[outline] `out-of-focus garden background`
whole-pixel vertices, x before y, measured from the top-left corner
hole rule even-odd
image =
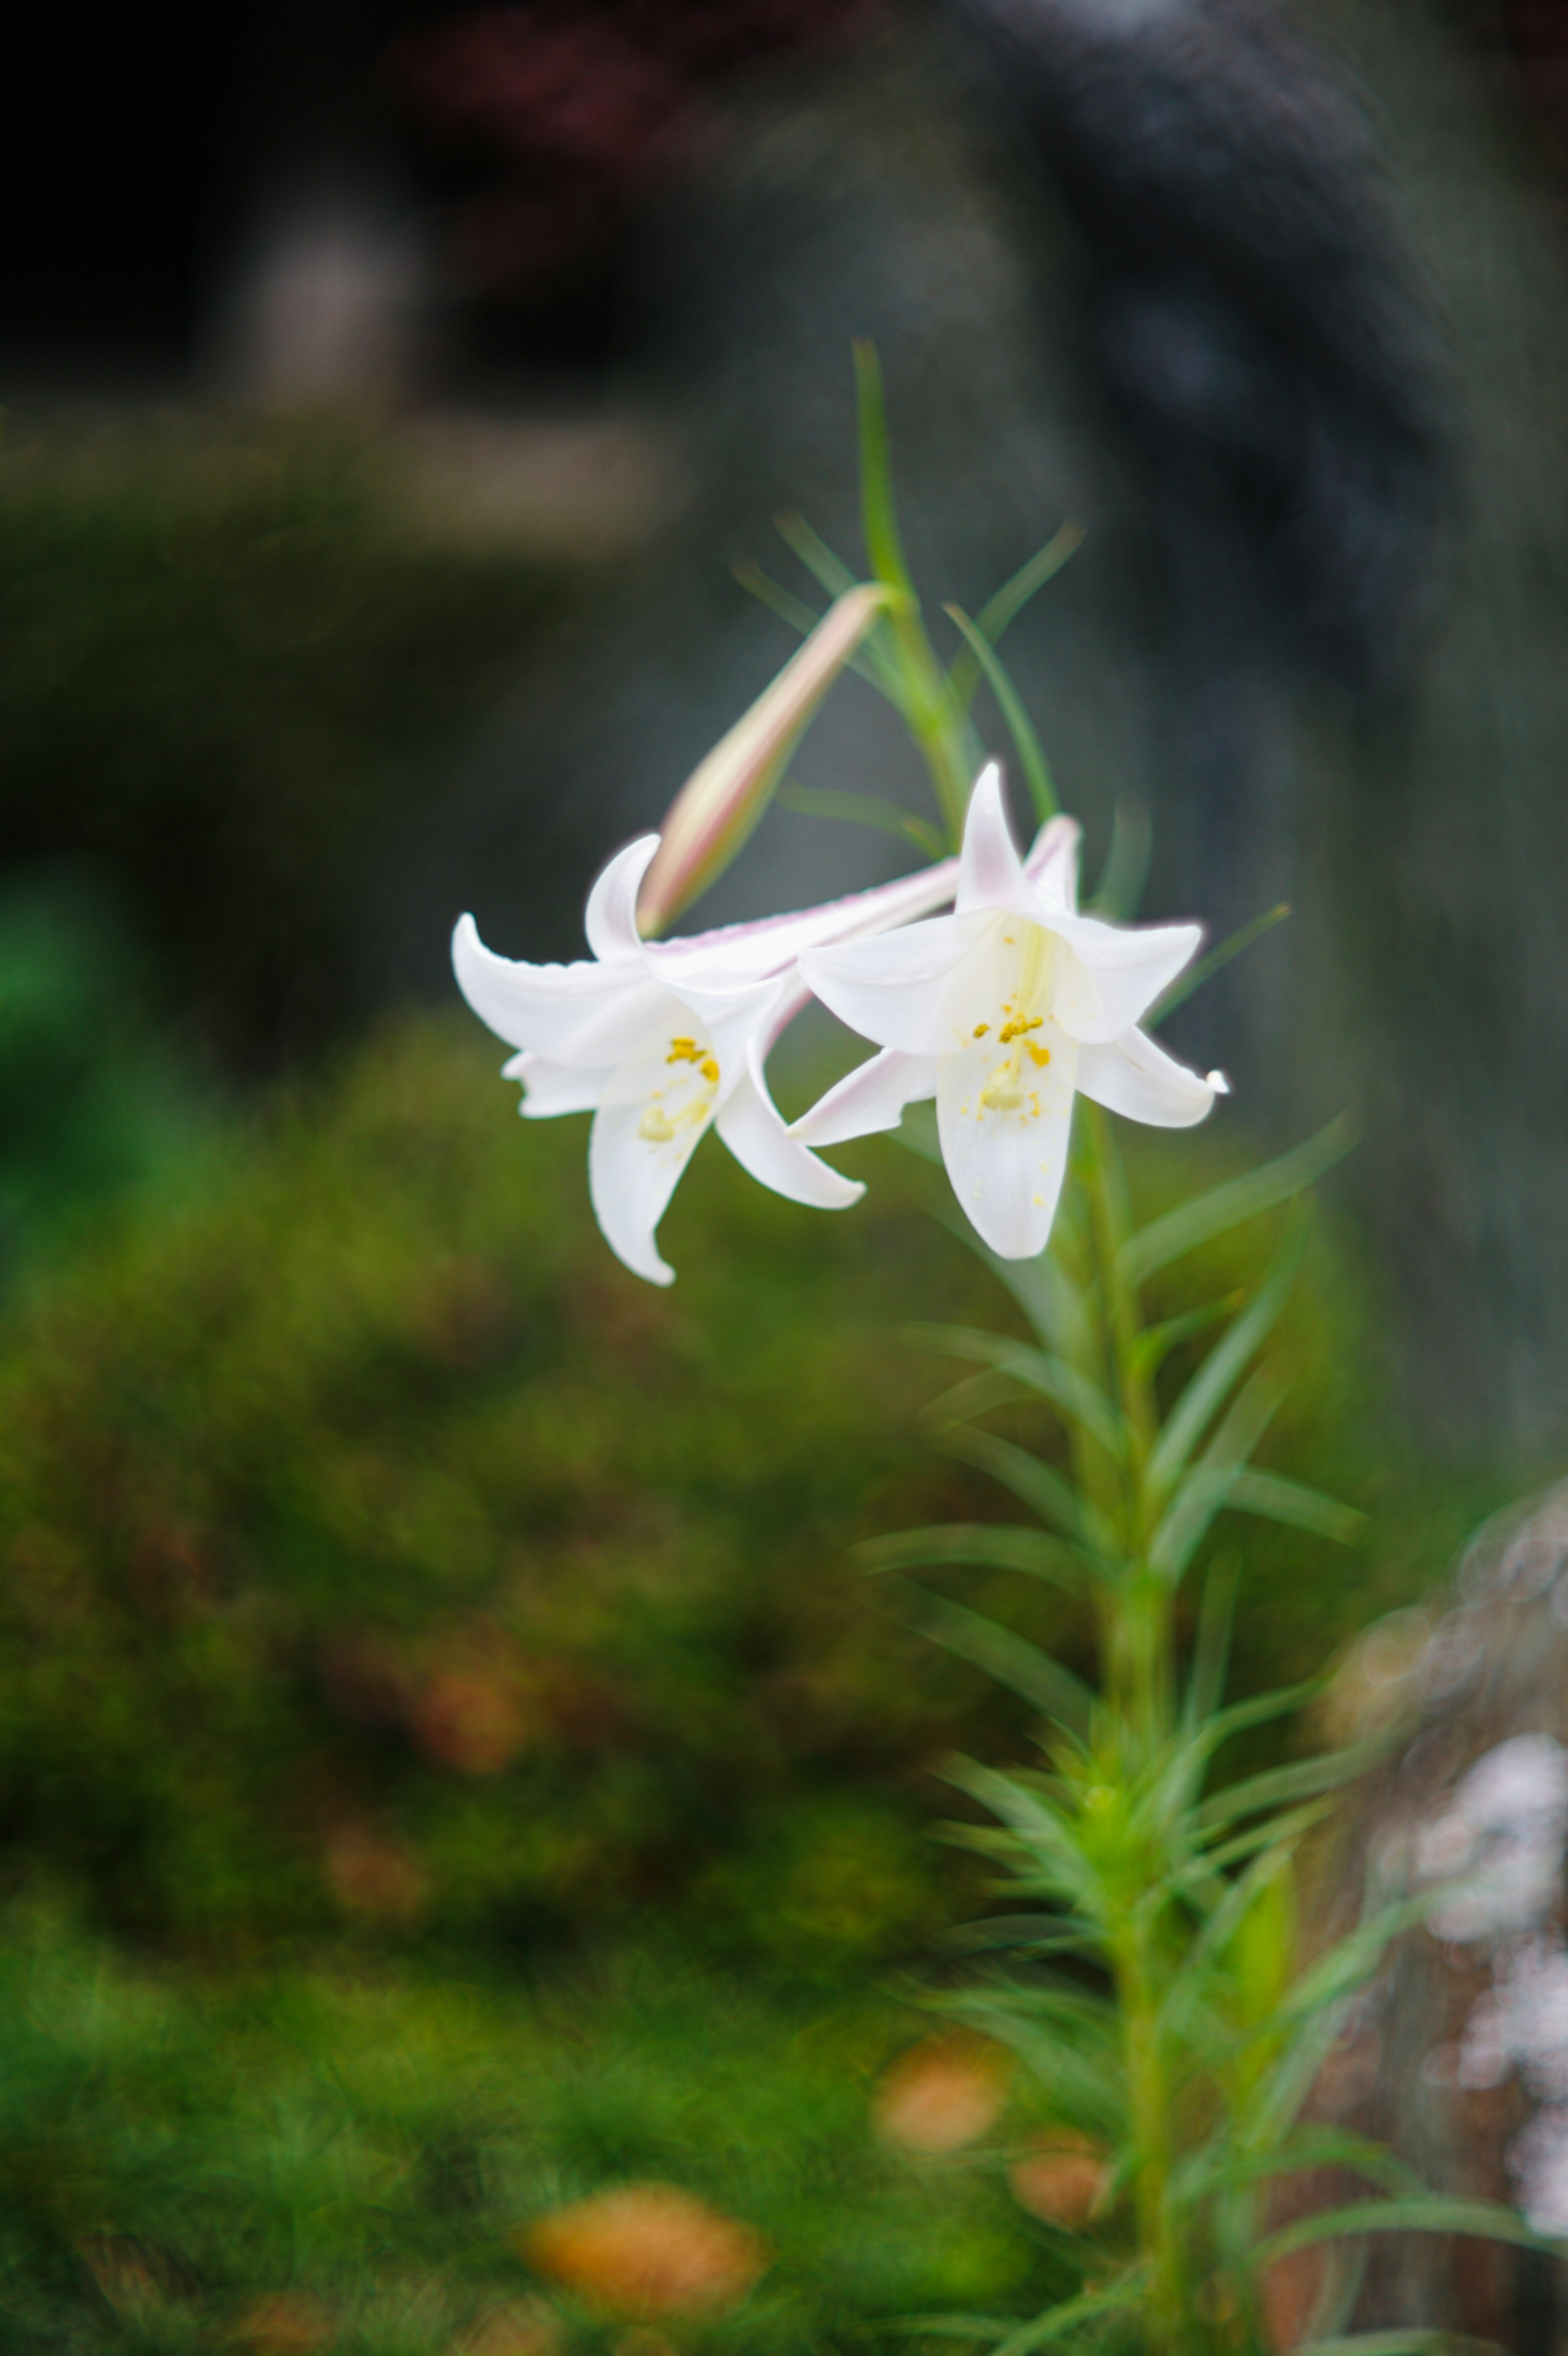
[[[1093,862],[1120,804],[1154,820],[1149,912],[1236,921],[1284,896],[1298,909],[1178,1031],[1238,1083],[1213,1130],[1137,1151],[1146,1203],[1352,1108],[1362,1144],[1331,1187],[1285,1344],[1298,1376],[1269,1460],[1365,1509],[1360,1546],[1248,1532],[1235,1674],[1243,1688],[1309,1676],[1375,1617],[1432,1592],[1469,1529],[1561,1465],[1567,1427],[1568,225],[1561,147],[1568,10],[1424,0],[1300,14],[1323,72],[1375,126],[1386,164],[1350,157],[1338,263],[1357,293],[1341,353],[1192,205],[1188,246],[1135,172],[1144,17],[1110,27],[1131,114],[1090,117],[1073,8],[1038,9],[1039,120],[1014,122],[995,91],[997,9],[677,0],[409,9],[317,1],[178,24],[36,22],[8,175],[0,312],[0,2345],[20,2349],[590,2349],[848,2348],[913,2310],[1018,2308],[1051,2290],[1061,2211],[1015,2165],[1034,2122],[968,2048],[934,2046],[912,1997],[960,1969],[954,1930],[986,1903],[975,1860],[938,1840],[946,1754],[1020,1755],[1026,1708],[899,1625],[850,1550],[876,1533],[1004,1510],[919,1424],[943,1368],[900,1337],[909,1317],[1012,1321],[1005,1297],[944,1225],[941,1173],[884,1140],[844,1155],[872,1192],[837,1218],[785,1205],[706,1149],[667,1220],[672,1293],[627,1276],[591,1223],[581,1121],[519,1130],[494,1043],[453,1000],[445,942],[463,907],[511,955],[575,955],[583,888],[784,659],[789,633],[732,575],[749,559],[810,592],[770,519],[797,506],[858,567],[848,338],[879,342],[913,560],[931,598],[971,608],[1071,515],[1090,537],[1008,644]],[[1236,11],[1175,1],[1179,189],[1260,172],[1274,65]],[[777,808],[702,913],[712,921],[869,883],[907,861],[897,842]],[[859,682],[847,679],[800,757],[802,784],[907,795],[913,762]],[[984,1603],[1082,1661],[1089,1634],[1061,1601],[993,1580]],[[571,2203],[649,2181],[708,2205],[606,2226]],[[638,2231],[683,2254],[685,2292],[615,2289]],[[822,1024],[779,1059],[791,1106],[851,1051]],[[1123,371],[1135,280],[1167,423]],[[1264,377],[1296,456],[1244,444]]]

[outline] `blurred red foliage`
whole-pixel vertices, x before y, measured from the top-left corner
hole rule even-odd
[[[853,38],[880,10],[880,0],[531,0],[529,5],[470,9],[398,42],[388,59],[392,80],[411,112],[443,136],[501,165],[505,185],[469,196],[456,208],[453,262],[468,284],[491,294],[517,290],[611,238],[636,192],[699,161],[723,136],[721,104],[713,86],[735,72]]]

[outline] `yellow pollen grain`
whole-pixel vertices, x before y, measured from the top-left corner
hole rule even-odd
[[[1011,1020],[1003,1027],[998,1035],[998,1044],[1007,1044],[1016,1038],[1042,1026],[1044,1017],[1038,1015],[1027,1018],[1019,1017]]]
[[[709,1055],[701,1065],[702,1076],[709,1083],[716,1085],[720,1078],[720,1067],[718,1062]]]
[[[988,1023],[982,1023],[975,1026],[973,1035],[976,1040],[987,1034],[990,1027]]]
[[[707,1055],[707,1050],[699,1046],[694,1039],[688,1037],[677,1037],[671,1040],[671,1051],[667,1057],[667,1062],[672,1064],[679,1062],[701,1064]]]
[[[1027,1043],[1027,1052],[1037,1066],[1041,1067],[1049,1064],[1051,1057],[1051,1050],[1040,1047],[1031,1041]]]

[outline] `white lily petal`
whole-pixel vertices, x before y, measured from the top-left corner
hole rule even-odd
[[[845,943],[806,953],[800,960],[800,972],[818,998],[849,1027],[877,1044],[917,1055],[937,1054],[950,1042],[942,1012],[948,981],[968,946],[967,931],[955,917],[939,916],[863,941]]]
[[[594,957],[610,964],[642,958],[644,946],[636,924],[636,902],[642,881],[659,847],[660,837],[656,832],[635,839],[613,857],[598,876],[589,894],[584,916],[584,934]]]
[[[639,965],[626,963],[594,969],[618,977],[613,993],[597,1002],[564,1037],[545,1043],[551,1060],[591,1068],[615,1068],[641,1055],[653,1053],[657,1043],[691,1031],[694,1017],[683,1000],[664,983],[649,978]]]
[[[611,1069],[589,1069],[557,1063],[526,1051],[511,1058],[502,1070],[502,1077],[520,1081],[527,1091],[518,1109],[526,1119],[541,1119],[596,1108],[613,1076]]]
[[[626,972],[585,960],[569,965],[531,965],[502,958],[484,946],[471,916],[464,916],[453,931],[453,956],[455,976],[467,1002],[496,1033],[513,1046],[544,1052],[560,1049],[595,1016],[612,1008],[626,991]]]
[[[1014,841],[1005,801],[1000,766],[994,762],[987,765],[975,784],[965,820],[955,906],[960,917],[978,910],[1028,908],[1034,896]]]
[[[1077,1059],[1076,1044],[1048,1023],[1029,1039],[1035,1053],[1019,1063],[999,1057],[987,1042],[976,1042],[942,1058],[937,1085],[938,1123],[944,1158],[957,1201],[985,1242],[1005,1258],[1031,1258],[1045,1248],[1067,1165]]]
[[[696,1022],[709,1037],[724,1071],[724,1094],[736,1083],[744,1066],[747,1043],[754,1031],[765,1023],[780,996],[780,981],[776,978],[752,982],[739,989],[722,990],[688,984],[682,988],[676,1001],[690,1012],[680,1027],[688,1032]]]
[[[912,1055],[889,1048],[855,1069],[827,1091],[810,1110],[792,1126],[791,1134],[817,1146],[827,1146],[898,1128],[906,1105],[935,1095],[938,1058]]]
[[[692,1052],[673,1056],[662,1054],[663,1035],[653,1049],[627,1061],[613,1075],[598,1108],[591,1135],[589,1166],[591,1201],[605,1238],[628,1268],[651,1282],[672,1282],[674,1272],[659,1256],[654,1239],[656,1228],[698,1142],[711,1120],[719,1092],[717,1062],[704,1053],[705,1042],[680,1042]]]
[[[1025,873],[1049,904],[1076,913],[1079,884],[1079,853],[1082,831],[1076,821],[1058,814],[1042,826],[1023,862]]]
[[[832,942],[865,937],[931,913],[951,899],[956,885],[958,862],[950,858],[928,868],[818,906],[648,944],[645,952],[649,967],[678,990],[685,980],[708,980],[710,966],[727,981],[749,980],[786,970],[805,950]]]
[[[1059,958],[1053,1012],[1057,1022],[1082,1044],[1108,1044],[1131,1028],[1192,958],[1202,939],[1202,927],[1193,924],[1125,928],[1093,918],[1040,907],[1040,918],[1071,952]]]
[[[816,1157],[789,1131],[774,1105],[755,1055],[741,1082],[719,1111],[715,1125],[725,1145],[753,1178],[785,1197],[809,1206],[834,1209],[848,1207],[866,1192],[863,1183],[848,1180]]]
[[[1204,1078],[1171,1056],[1146,1033],[1135,1029],[1110,1044],[1085,1045],[1080,1054],[1077,1084],[1082,1092],[1112,1111],[1149,1125],[1176,1128],[1193,1125],[1207,1117],[1219,1092],[1212,1079]]]

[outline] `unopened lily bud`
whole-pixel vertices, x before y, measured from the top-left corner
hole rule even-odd
[[[645,937],[657,936],[699,896],[735,856],[762,816],[802,734],[834,681],[897,593],[880,584],[866,584],[845,592],[753,705],[700,763],[677,795],[663,824],[660,846],[643,884],[638,901],[638,926]]]

